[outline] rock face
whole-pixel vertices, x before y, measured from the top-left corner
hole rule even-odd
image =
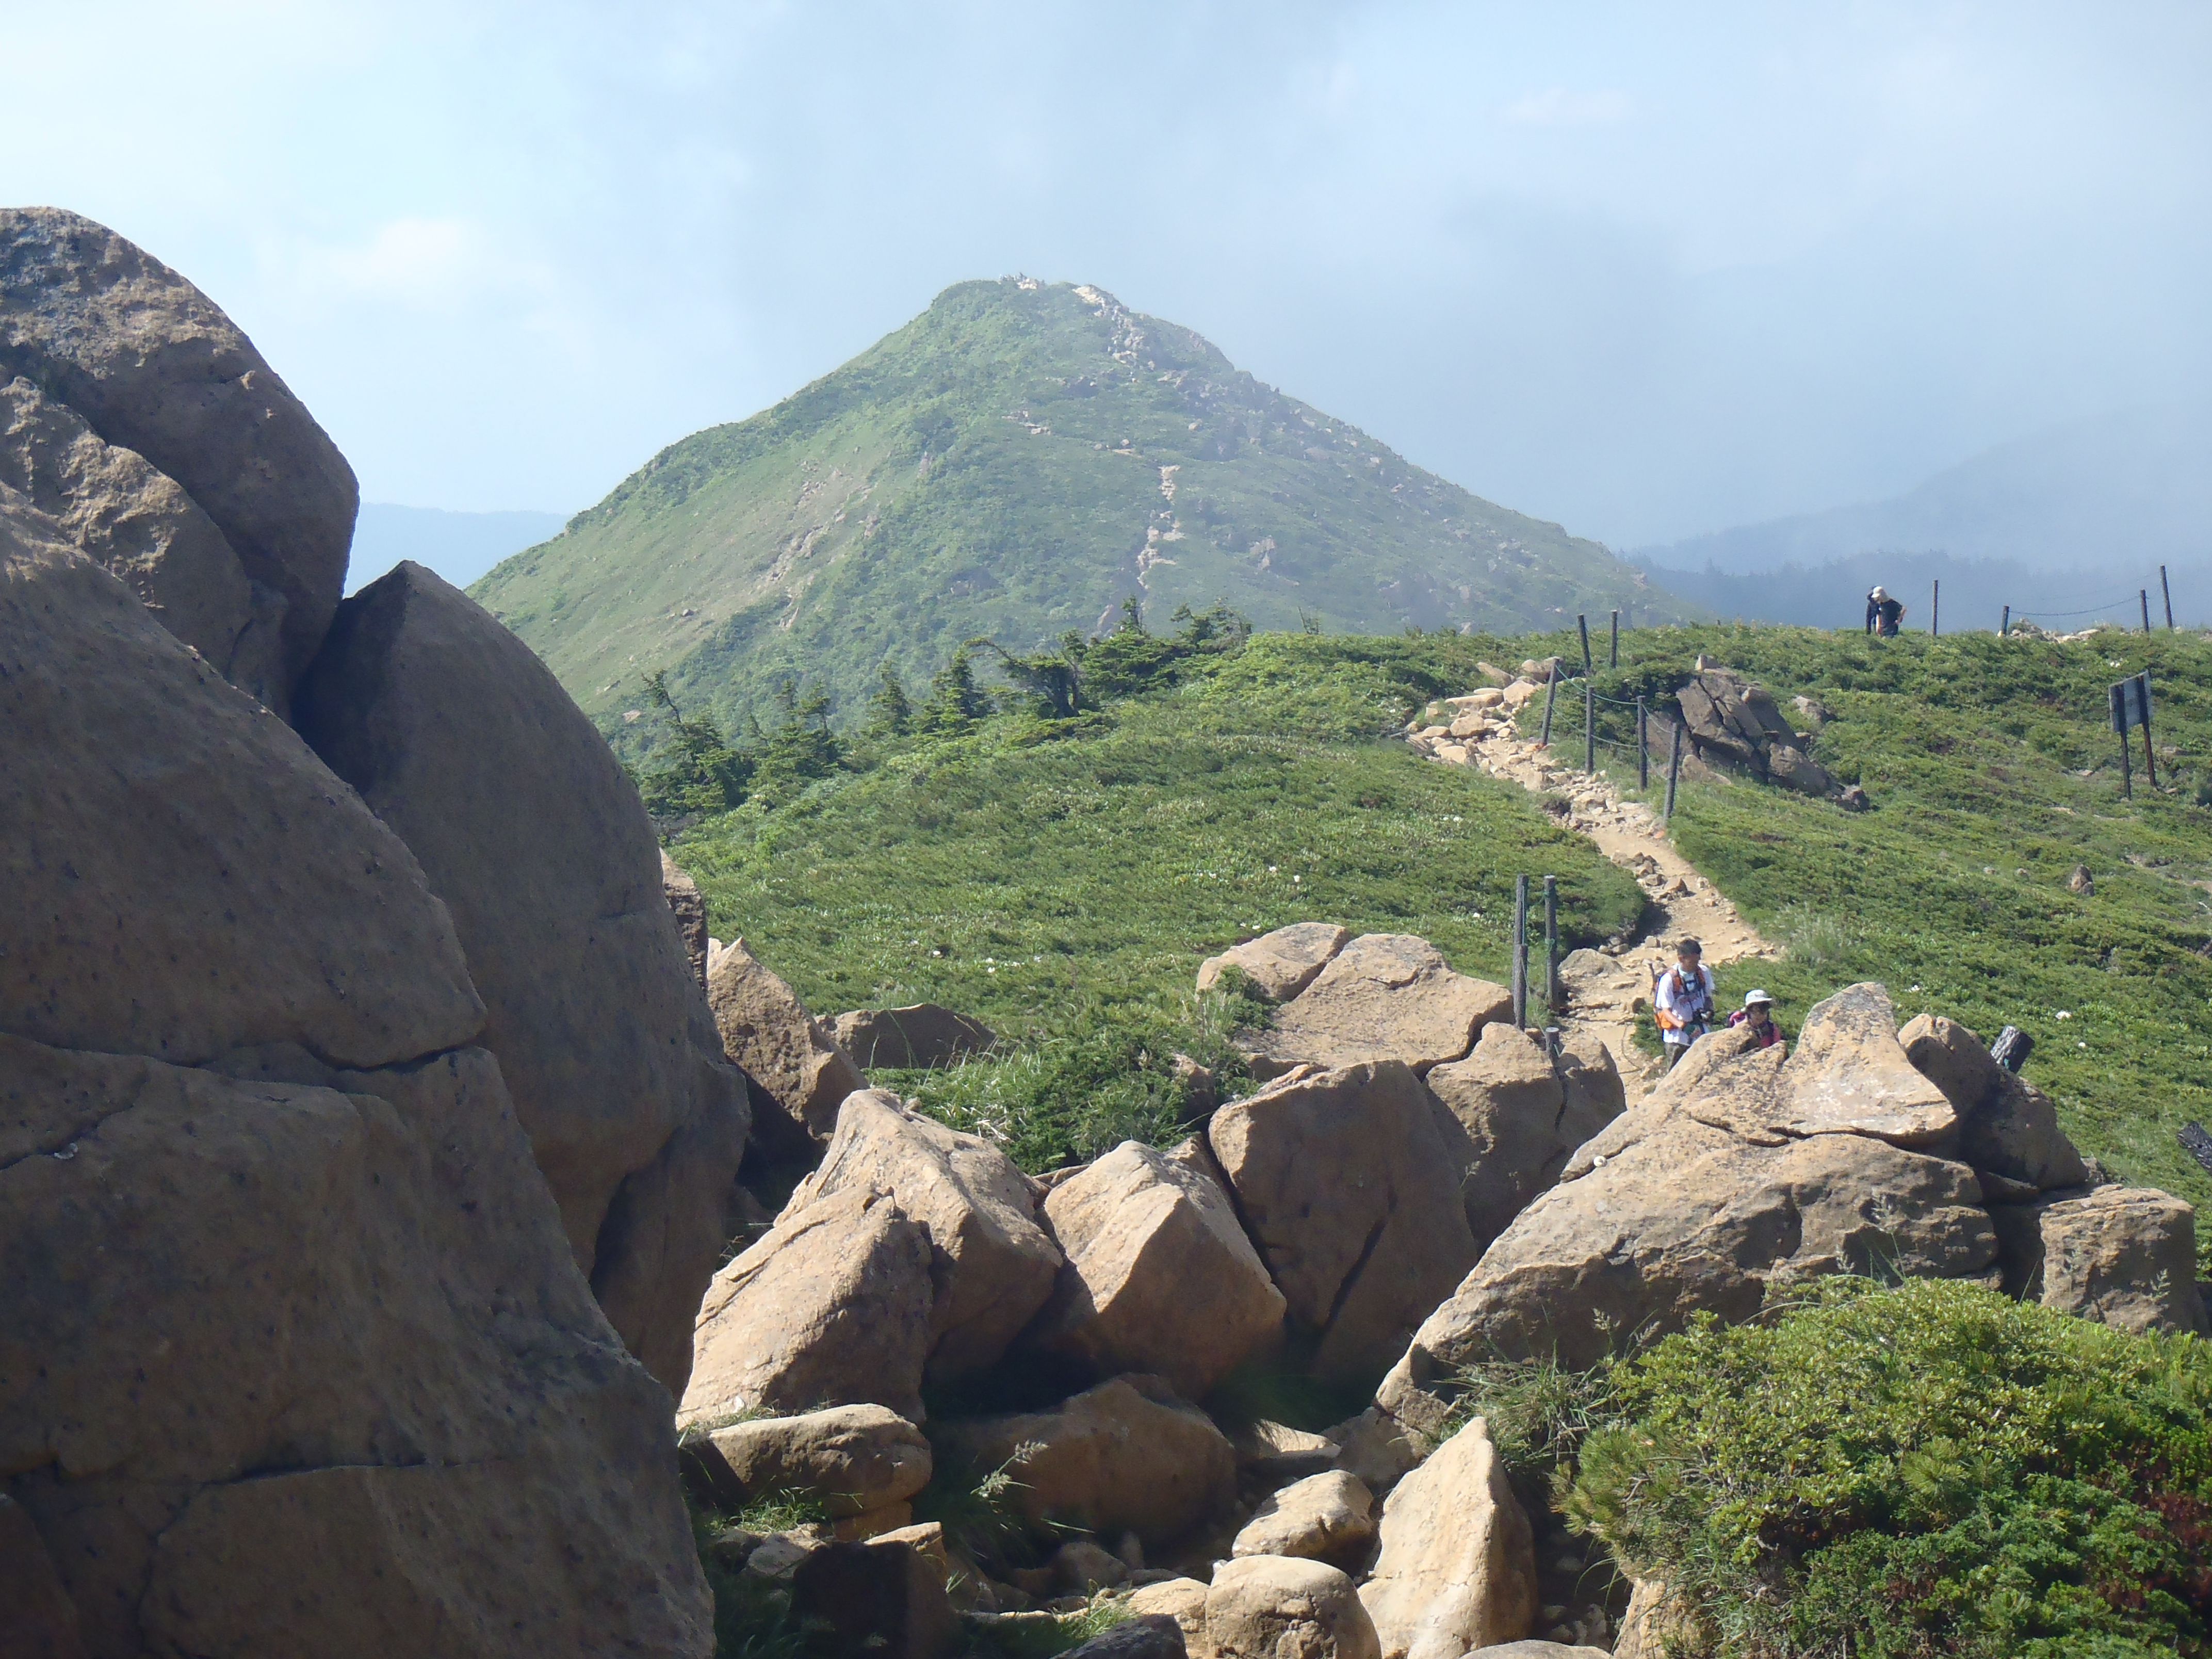
[[[1048,1194],[1042,1208],[1066,1260],[1050,1299],[1030,1335],[1042,1347],[1079,1358],[1099,1372],[1143,1371],[1165,1375],[1186,1398],[1200,1398],[1245,1358],[1279,1333],[1285,1304],[1240,1225],[1225,1193],[1205,1170],[1133,1141],[1123,1144]]]
[[[833,1516],[863,1515],[910,1498],[927,1484],[933,1468],[930,1443],[913,1424],[880,1406],[858,1404],[788,1417],[751,1419],[714,1430],[708,1438],[731,1472],[740,1503],[779,1492],[801,1492],[820,1498]]]
[[[1013,1500],[1031,1522],[1058,1521],[1104,1536],[1133,1530],[1148,1549],[1172,1540],[1230,1507],[1235,1495],[1235,1457],[1231,1445],[1203,1413],[1177,1399],[1161,1378],[1131,1376],[1114,1379],[1075,1395],[1050,1411],[947,1422],[932,1434],[941,1457],[949,1452],[980,1471],[1006,1466],[1024,1446],[1033,1449],[1009,1471],[1018,1482]]]
[[[875,1403],[917,1422],[922,1412],[920,1392],[935,1301],[930,1231],[881,1192],[862,1187],[787,1207],[769,1232],[714,1275],[698,1312],[691,1373],[678,1415],[680,1422],[702,1422],[744,1411],[808,1412],[824,1404]]]
[[[1449,1293],[1477,1259],[1453,1170],[1438,1134],[1434,1102],[1405,1064],[1389,1060],[1290,1076],[1217,1110],[1207,1139],[1266,1266],[1285,1298],[1292,1328],[1315,1343],[1315,1368],[1323,1376],[1350,1380],[1378,1375],[1402,1350],[1413,1328]]]
[[[1740,768],[1802,793],[1825,797],[1837,793],[1834,779],[1799,750],[1797,735],[1764,688],[1725,668],[1702,665],[1678,693],[1686,734],[1695,756],[1708,763]]]
[[[943,1564],[904,1538],[881,1538],[863,1542],[836,1543],[809,1554],[792,1572],[793,1618],[811,1624],[829,1638],[834,1652],[881,1654],[884,1659],[944,1659],[961,1647],[959,1624],[947,1598]]]
[[[664,849],[659,857],[664,896],[676,922],[696,979],[702,991],[705,987],[708,935],[705,900],[696,882],[672,860]]]
[[[1510,1486],[1483,1419],[1476,1418],[1446,1441],[1421,1467],[1402,1479],[1386,1501],[1380,1526],[1382,1546],[1372,1575],[1359,1593],[1377,1632],[1383,1659],[1455,1659],[1471,1650],[1526,1638],[1536,1615],[1538,1598],[1531,1525]]]
[[[1262,1067],[1279,1072],[1302,1061],[1334,1068],[1369,1061],[1400,1060],[1419,1073],[1468,1054],[1481,1026],[1506,1016],[1511,1000],[1504,988],[1456,973],[1431,944],[1413,935],[1371,934],[1355,939],[1338,951],[1306,988],[1285,1006],[1273,1030],[1259,1035],[1256,1054]]]
[[[711,1652],[709,1611],[677,1489],[665,1394],[623,1350],[579,1274],[494,1059],[473,1041],[484,1018],[448,918],[406,847],[283,726],[161,629],[124,584],[20,513],[0,512],[0,880],[18,899],[0,966],[0,1280],[10,1286],[0,1362],[0,1489],[33,1523],[94,1652],[465,1656],[518,1646],[548,1654]]]
[[[617,1331],[673,1394],[682,1395],[697,1306],[727,1235],[724,1220],[749,1121],[744,1080],[726,1061],[664,894],[660,853],[641,803],[605,743],[529,648],[469,599],[422,567],[407,561],[341,605],[323,648],[295,692],[294,723],[318,753],[409,846],[451,915],[487,1014],[483,1040],[495,1055],[577,1256]]]
[[[706,969],[708,1000],[726,1055],[753,1080],[753,1135],[771,1158],[811,1158],[836,1130],[839,1107],[847,1096],[866,1086],[865,1078],[822,1024],[813,1019],[783,981],[750,955],[742,939],[709,951]]]
[[[1609,1050],[1590,1038],[1555,1063],[1538,1042],[1507,1024],[1486,1024],[1474,1053],[1467,1060],[1438,1066],[1429,1073],[1426,1085],[1444,1109],[1437,1121],[1452,1166],[1459,1171],[1465,1214],[1478,1255],[1540,1191],[1554,1184],[1571,1152],[1621,1114],[1625,1091]]]
[[[2194,1211],[2187,1203],[2157,1189],[2112,1186],[2053,1194],[2033,1204],[1993,1207],[2003,1257],[2005,1292],[2127,1330],[2206,1333],[2207,1310],[2196,1286]]]
[[[1215,1571],[1206,1600],[1206,1641],[1217,1659],[1380,1659],[1376,1632],[1352,1581],[1342,1571],[1320,1562],[1282,1557],[1250,1556],[1222,1563]]]
[[[854,1011],[838,1015],[830,1027],[835,1042],[862,1068],[934,1068],[950,1065],[969,1054],[983,1052],[995,1045],[997,1035],[984,1023],[938,1005],[924,1003],[891,1009]]]
[[[1402,1417],[1421,1414],[1420,1393],[1467,1360],[1492,1352],[1552,1355],[1577,1368],[1604,1357],[1618,1333],[1676,1328],[1700,1310],[1737,1322],[1757,1311],[1770,1281],[1844,1270],[1993,1279],[1996,1237],[1972,1170],[1910,1143],[1944,1137],[1953,1109],[1904,1059],[1881,987],[1861,984],[1839,992],[1808,1013],[1797,1050],[1758,1049],[1741,1029],[1705,1037],[1656,1091],[1574,1154],[1558,1186],[1539,1196],[1500,1236],[1455,1294],[1424,1325],[1380,1402]]]
[[[2088,1173],[2076,1149],[2058,1127],[2055,1108],[2048,1097],[1997,1064],[1972,1030],[1947,1018],[1922,1014],[1900,1029],[1898,1038],[1911,1063],[1944,1094],[1960,1116],[1958,1156],[1984,1175],[2046,1190],[2087,1184]]]
[[[287,691],[319,645],[340,599],[359,494],[352,471],[333,444],[246,338],[212,301],[179,275],[104,227],[58,209],[0,209],[0,383],[21,377],[74,412],[104,444],[132,453],[182,489],[218,529],[253,588],[236,628],[276,632],[275,707],[281,713]],[[264,662],[255,641],[246,661]]]
[[[1280,928],[1204,960],[1198,971],[1196,988],[1202,992],[1214,987],[1224,969],[1234,966],[1245,975],[1255,989],[1272,1001],[1286,1002],[1304,990],[1352,938],[1347,930],[1334,924],[1307,922]]]
[[[889,1091],[870,1089],[852,1096],[841,1109],[836,1133],[818,1169],[793,1194],[793,1208],[853,1191],[884,1193],[924,1230],[932,1244],[935,1296],[930,1322],[929,1376],[952,1378],[994,1364],[1051,1293],[1062,1255],[1036,1219],[1031,1187],[1021,1172],[995,1146],[908,1110]]]
[[[1170,1614],[1139,1613],[1067,1652],[1065,1659],[1188,1659],[1189,1651],[1180,1622]]]
[[[1341,1471],[1328,1471],[1291,1484],[1264,1500],[1232,1543],[1231,1557],[1255,1555],[1287,1556],[1323,1560],[1349,1570],[1355,1566],[1375,1535],[1374,1496],[1355,1475]]]

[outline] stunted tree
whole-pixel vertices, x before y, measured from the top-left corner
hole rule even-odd
[[[958,736],[993,711],[991,695],[976,683],[970,646],[963,643],[932,681],[929,696],[915,716],[915,730],[931,737]]]

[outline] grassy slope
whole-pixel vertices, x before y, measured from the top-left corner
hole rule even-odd
[[[1303,610],[1339,629],[1387,631],[1449,621],[1508,629],[1626,605],[1648,618],[1684,609],[1595,544],[1480,499],[1413,466],[1362,433],[1260,384],[1190,331],[1127,312],[1096,291],[1006,281],[956,285],[918,319],[772,410],[672,445],[553,540],[506,561],[471,591],[537,649],[588,713],[616,734],[648,670],[670,668],[672,685],[734,717],[757,709],[776,680],[796,676],[830,691],[841,715],[854,708],[887,660],[913,683],[934,672],[963,638],[988,633],[1017,650],[1072,628],[1090,630],[1128,592],[1142,591],[1158,624],[1177,604],[1226,599],[1262,627],[1296,628]]]
[[[2212,637],[2108,632],[2074,645],[1974,635],[1883,641],[1813,629],[1713,626],[1627,635],[1620,673],[1598,672],[1599,692],[1627,696],[1679,685],[1699,651],[1758,676],[1789,711],[1793,694],[1816,695],[1838,717],[1816,739],[1816,757],[1869,793],[1875,810],[1860,816],[1760,786],[1683,786],[1674,823],[1678,845],[1768,936],[1791,946],[1783,965],[1749,964],[1720,975],[1728,992],[1765,982],[1792,1017],[1840,984],[1868,977],[1887,983],[1903,1018],[1926,1009],[1959,1018],[1989,1038],[2010,1022],[2037,1040],[2024,1074],[2055,1096],[2069,1133],[2120,1176],[2183,1194],[2212,1218],[2212,1182],[2173,1139],[2183,1121],[2212,1120],[2212,962],[2197,953],[2212,939],[2212,811],[2194,803],[2212,758]],[[2147,665],[2153,671],[2162,781],[2179,785],[2172,795],[2144,788],[2137,733],[2135,800],[2120,799],[2116,739],[2105,724],[2106,685]],[[2064,884],[2077,862],[2093,873],[2094,893],[2078,897]],[[2200,1256],[2212,1266],[2212,1224],[2200,1231]]]

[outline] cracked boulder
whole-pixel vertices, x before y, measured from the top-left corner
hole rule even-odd
[[[1255,1074],[1276,1075],[1301,1062],[1332,1067],[1395,1060],[1423,1075],[1435,1065],[1467,1056],[1483,1025],[1507,1017],[1510,994],[1501,987],[1455,972],[1435,946],[1413,934],[1368,934],[1346,943],[1298,994],[1283,1006],[1270,1030],[1255,1034]]]
[[[1382,1659],[1447,1659],[1527,1638],[1535,1620],[1539,1599],[1531,1522],[1510,1486],[1485,1420],[1478,1417],[1463,1426],[1391,1491],[1380,1518],[1381,1547],[1370,1576],[1359,1592],[1376,1631]]]
[[[1179,1158],[1130,1140],[1048,1191],[1042,1209],[1066,1259],[1051,1297],[1025,1340],[1041,1347],[1079,1359],[1099,1374],[1139,1370],[1167,1376],[1187,1398],[1200,1399],[1238,1364],[1280,1334],[1285,1304],[1243,1231],[1225,1192],[1197,1158]]]
[[[2124,1329],[2206,1334],[2208,1312],[2195,1280],[2196,1237],[2193,1207],[2158,1189],[2109,1185],[2090,1189],[2053,1193],[2031,1204],[1996,1206],[1991,1212],[1999,1233],[2006,1293]]]
[[[1334,924],[1306,921],[1279,928],[1202,961],[1197,974],[1196,989],[1203,993],[1218,983],[1224,970],[1234,967],[1243,974],[1254,989],[1271,1001],[1285,1002],[1299,994],[1352,939],[1347,930]]]
[[[1401,1353],[1413,1329],[1455,1286],[1477,1260],[1455,1171],[1438,1131],[1436,1103],[1406,1064],[1395,1060],[1293,1073],[1217,1110],[1207,1128],[1208,1143],[1263,1261],[1285,1299],[1291,1331],[1314,1346],[1314,1368],[1325,1377],[1347,1381],[1376,1376]]]
[[[810,1016],[785,981],[752,956],[741,939],[724,946],[710,939],[706,964],[708,998],[724,1050],[752,1081],[753,1138],[771,1161],[812,1161],[836,1129],[840,1106],[848,1096],[867,1086],[866,1080],[825,1024]]]
[[[1678,1329],[1699,1311],[1735,1322],[1756,1314],[1770,1286],[1808,1275],[1844,1272],[1996,1280],[1996,1237],[1974,1170],[1942,1152],[1957,1131],[1950,1103],[1907,1062],[1881,987],[1850,986],[1809,1012],[1796,1051],[1759,1048],[1741,1027],[1703,1038],[1655,1091],[1575,1152],[1558,1185],[1537,1197],[1492,1244],[1474,1272],[1422,1327],[1377,1399],[1401,1422],[1425,1428],[1458,1367],[1488,1356],[1552,1356],[1572,1369],[1595,1364],[1631,1334]]]
[[[562,1214],[572,1249],[617,1332],[672,1393],[681,1395],[690,1365],[695,1314],[728,1233],[725,1220],[749,1121],[744,1080],[726,1061],[665,893],[660,849],[635,791],[601,737],[532,651],[473,601],[422,566],[405,561],[340,605],[325,645],[295,691],[294,724],[319,756],[409,847],[449,913],[487,1012],[482,1041],[494,1054]]]
[[[939,1005],[925,1003],[893,1008],[858,1010],[839,1014],[830,1024],[834,1039],[860,1068],[915,1069],[949,1066],[969,1054],[987,1051],[997,1042],[996,1032],[981,1021]]]
[[[18,902],[0,963],[0,1279],[10,1290],[0,1336],[0,1493],[30,1522],[90,1653],[359,1656],[712,1652],[711,1612],[678,1489],[665,1394],[626,1352],[588,1292],[493,1055],[474,1042],[484,1017],[449,918],[407,847],[284,726],[162,629],[124,583],[22,512],[0,508],[0,726],[9,737],[0,778],[0,878]]]
[[[1898,1038],[1912,1065],[1940,1089],[1960,1116],[1957,1156],[1977,1170],[1988,1185],[2012,1184],[2044,1190],[2086,1185],[2089,1175],[2079,1153],[2058,1127],[2055,1107],[2049,1097],[1996,1063],[1972,1030],[1947,1018],[1923,1014],[1905,1024]]]
[[[1459,1175],[1465,1214],[1479,1255],[1540,1192],[1555,1184],[1571,1154],[1623,1111],[1626,1094],[1612,1056],[1603,1044],[1588,1037],[1573,1038],[1557,1061],[1528,1034],[1501,1022],[1486,1026],[1474,1053],[1467,1060],[1438,1066],[1429,1073],[1426,1085],[1442,1108],[1436,1121],[1453,1168]]]
[[[105,227],[64,210],[0,209],[0,386],[21,378],[80,421],[106,453],[84,448],[50,481],[71,499],[70,528],[108,516],[121,541],[90,538],[88,551],[124,553],[119,574],[184,623],[177,631],[245,689],[282,714],[289,688],[317,649],[340,601],[359,496],[353,472],[336,447],[234,322],[188,280]],[[177,527],[185,520],[157,480],[173,483],[220,535],[236,566],[229,569],[196,519],[189,535],[164,537],[161,519]],[[207,651],[228,634],[230,651]]]

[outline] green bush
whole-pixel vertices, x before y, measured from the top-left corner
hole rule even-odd
[[[1607,1367],[1575,1394],[1576,1455],[1564,1458],[1555,1433],[1542,1437],[1571,1524],[1599,1535],[1632,1574],[1666,1581],[1692,1610],[1709,1654],[1886,1658],[2205,1655],[2212,1613],[2212,1346],[2197,1339],[2125,1334],[1957,1282],[1919,1281],[1886,1290],[1863,1279],[1820,1280],[1779,1316],[1731,1328],[1708,1321]],[[1591,1404],[1607,1424],[1588,1429]]]

